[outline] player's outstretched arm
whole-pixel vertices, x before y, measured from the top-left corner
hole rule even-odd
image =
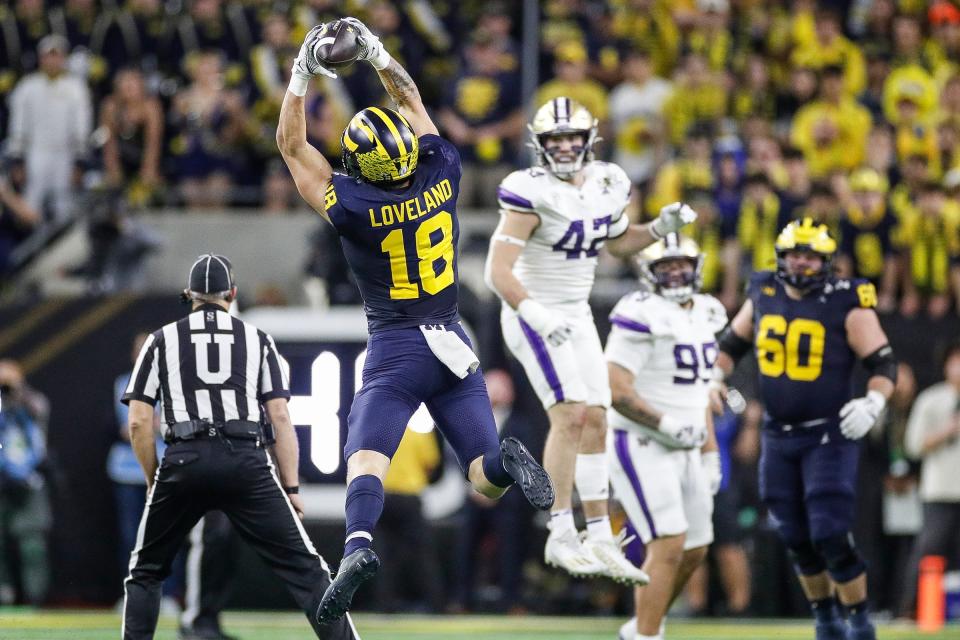
[[[667,234],[678,231],[684,226],[694,221],[697,216],[696,212],[686,204],[676,202],[665,206],[661,209],[658,218],[649,223],[630,225],[623,234],[608,241],[606,245],[611,254],[617,257],[628,257],[640,251],[662,238]]]
[[[357,38],[361,46],[361,51],[357,59],[368,61],[376,69],[386,91],[396,105],[398,110],[408,121],[418,137],[428,134],[437,134],[438,130],[428,113],[423,103],[418,89],[412,78],[400,64],[392,58],[380,41],[365,24],[355,18],[344,18],[360,32]]]
[[[309,32],[293,65],[290,83],[282,104],[276,136],[277,145],[291,173],[299,192],[306,202],[325,218],[325,194],[333,174],[332,166],[320,152],[308,143],[306,135],[305,96],[308,84],[315,75],[333,75],[316,60],[312,50],[320,29],[319,25]]]

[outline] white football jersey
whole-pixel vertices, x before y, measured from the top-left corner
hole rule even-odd
[[[636,292],[621,298],[611,313],[611,331],[605,347],[606,360],[621,366],[635,375],[634,388],[640,396],[658,410],[685,423],[706,427],[706,413],[708,406],[708,386],[719,351],[715,335],[727,322],[726,310],[716,298],[702,294],[694,295],[689,309],[655,294]],[[676,442],[655,429],[636,423],[611,408],[608,412],[608,421],[611,427],[632,430],[651,437],[668,446],[677,446]]]
[[[548,305],[579,304],[586,305],[593,285],[599,250],[607,239],[623,234],[627,226],[624,210],[630,198],[631,182],[622,169],[611,163],[594,161],[583,166],[584,182],[579,188],[554,176],[548,171],[539,167],[516,171],[505,178],[498,189],[498,198],[502,208],[537,214],[541,222],[527,242],[514,267],[514,273],[533,299]]]

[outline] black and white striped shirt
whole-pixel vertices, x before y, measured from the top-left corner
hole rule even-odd
[[[159,401],[161,406],[161,428],[165,434],[168,425],[191,420],[222,422],[235,419],[261,421],[265,418],[262,403],[275,398],[290,398],[288,375],[272,337],[250,324],[231,316],[216,305],[206,304],[179,321],[167,325],[150,335],[141,350],[122,400],[126,403],[134,399],[154,405]]]

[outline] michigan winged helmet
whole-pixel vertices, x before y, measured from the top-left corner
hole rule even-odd
[[[777,277],[782,281],[802,291],[809,291],[823,285],[830,274],[832,261],[837,249],[836,241],[830,236],[827,225],[816,222],[811,218],[806,217],[800,220],[795,220],[786,225],[777,238],[775,245],[777,260]],[[792,274],[787,267],[785,258],[787,253],[793,251],[805,251],[818,254],[824,262],[818,271],[807,270],[803,273]]]
[[[387,185],[404,180],[412,176],[418,165],[419,142],[409,122],[400,114],[388,108],[369,107],[360,111],[350,120],[341,137],[342,160],[347,174],[371,183]]]

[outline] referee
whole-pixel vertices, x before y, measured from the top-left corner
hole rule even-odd
[[[122,401],[129,404],[130,440],[147,479],[147,499],[124,587],[125,596],[122,635],[125,640],[153,639],[157,623],[162,580],[169,574],[172,560],[187,534],[207,511],[223,510],[238,532],[284,581],[300,608],[305,612],[318,638],[333,640],[360,638],[348,617],[329,625],[317,625],[314,614],[330,579],[328,567],[316,551],[302,526],[303,506],[298,491],[298,442],[286,406],[290,396],[288,380],[272,337],[226,312],[238,293],[229,261],[223,256],[206,254],[195,260],[183,296],[193,307],[188,316],[151,334],[141,350]],[[162,435],[168,444],[163,460],[158,463],[153,436],[154,405],[160,402]],[[272,425],[276,440],[271,456],[265,448],[266,425]]]

